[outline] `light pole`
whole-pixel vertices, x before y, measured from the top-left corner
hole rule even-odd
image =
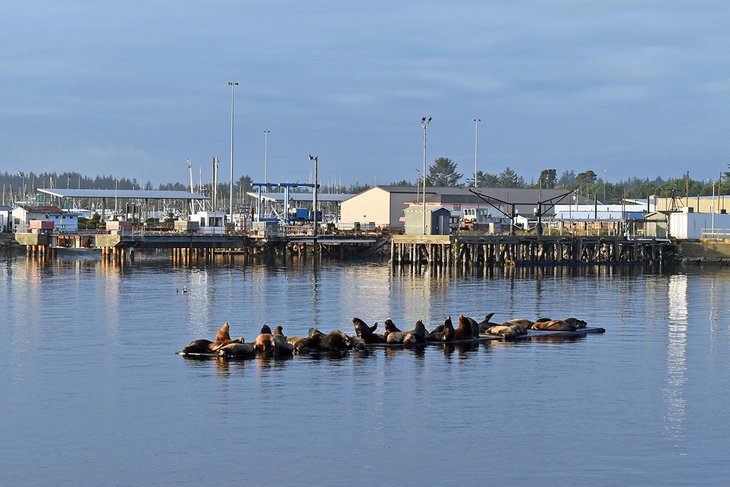
[[[230,141],[230,176],[229,209],[229,213],[232,222],[233,216],[233,175],[234,153],[234,118],[235,96],[235,86],[238,86],[238,82],[231,81],[227,83],[231,88],[231,108]]]
[[[475,138],[474,161],[474,187],[477,188],[477,172],[478,150],[478,125],[481,120],[478,117],[474,119],[475,125]]]
[[[431,117],[422,117],[421,124],[424,132],[423,139],[423,189],[422,212],[423,235],[426,235],[426,182],[427,178],[426,174],[426,157],[427,127],[432,119]]]
[[[309,155],[309,160],[314,162],[314,178],[313,201],[314,227],[314,232],[313,230],[314,238],[314,249],[315,253],[317,249],[317,226],[318,214],[317,210],[318,172],[318,156]]]
[[[263,131],[264,135],[264,183],[267,184],[268,182],[267,170],[268,164],[268,136],[270,132],[270,130],[265,130]]]

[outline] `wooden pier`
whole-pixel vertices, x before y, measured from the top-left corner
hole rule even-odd
[[[661,265],[669,261],[673,257],[674,247],[668,239],[638,239],[615,236],[589,237],[573,237],[499,236],[399,235],[393,237],[391,243],[391,264],[423,264],[448,266],[479,265],[493,266],[514,265],[634,264]]]
[[[305,257],[309,254],[330,255],[343,259],[359,255],[374,248],[387,245],[387,237],[380,237],[360,235],[348,236],[332,236],[324,235],[317,238],[305,236],[271,236],[267,237],[243,234],[218,234],[174,233],[170,232],[155,234],[132,233],[128,234],[82,232],[66,233],[44,232],[46,233],[16,233],[15,238],[18,243],[25,246],[28,255],[53,256],[61,249],[84,249],[100,251],[103,259],[115,261],[133,257],[135,252],[146,250],[169,250],[173,263],[186,265],[195,262],[211,262],[218,258],[230,259],[239,256],[247,257],[296,256]]]

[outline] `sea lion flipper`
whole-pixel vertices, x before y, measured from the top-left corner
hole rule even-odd
[[[490,321],[493,316],[495,313],[493,312],[486,315],[484,321],[485,323]]]

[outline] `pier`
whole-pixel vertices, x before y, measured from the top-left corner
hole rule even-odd
[[[321,235],[317,237],[306,235],[285,236],[273,235],[266,236],[240,233],[210,234],[167,232],[152,233],[132,232],[125,234],[105,232],[99,233],[86,231],[70,232],[51,232],[21,233],[15,234],[16,242],[26,247],[27,254],[48,257],[54,256],[61,249],[85,249],[91,251],[100,251],[103,258],[107,260],[123,260],[133,256],[136,251],[147,250],[169,250],[172,262],[178,264],[186,264],[211,261],[217,257],[232,258],[238,256],[250,257],[289,256],[305,256],[309,254],[332,255],[343,259],[359,255],[372,249],[387,246],[388,238],[381,235],[360,234],[344,235]]]
[[[391,239],[391,264],[424,264],[449,266],[484,265],[489,266],[514,265],[630,264],[662,265],[674,257],[674,247],[668,239],[647,238],[643,239],[627,238],[619,236],[589,236],[573,237],[553,236],[543,237],[529,236],[455,235],[397,235]]]

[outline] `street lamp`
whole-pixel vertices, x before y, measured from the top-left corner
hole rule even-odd
[[[422,117],[421,124],[424,132],[423,139],[423,190],[422,213],[423,231],[423,235],[426,235],[426,179],[427,181],[426,172],[426,153],[427,131],[427,127],[432,119],[431,117]]]
[[[317,233],[317,221],[318,217],[317,206],[317,197],[318,175],[318,156],[309,155],[309,160],[314,162],[314,169],[315,167],[314,176],[313,204],[314,222],[314,250],[316,253]]]
[[[231,108],[230,141],[230,175],[229,208],[229,212],[231,220],[233,219],[233,175],[234,153],[234,117],[235,95],[235,87],[240,83],[233,81],[227,83],[231,88]]]
[[[264,183],[267,184],[268,182],[267,172],[268,160],[268,136],[270,132],[270,130],[265,130],[263,131],[264,135]]]
[[[478,125],[481,120],[478,117],[473,120],[475,123],[475,138],[474,161],[474,187],[477,188],[477,172],[478,150]]]

